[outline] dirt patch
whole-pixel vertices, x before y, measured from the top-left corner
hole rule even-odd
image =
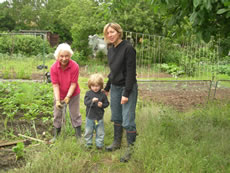
[[[209,101],[215,99],[215,100],[224,101],[230,100],[230,88],[217,88],[216,91],[214,86],[213,86],[210,91],[210,82],[177,82],[179,83],[173,82],[154,82],[150,83],[140,83],[139,86],[139,95],[142,99],[161,104],[169,106],[171,106],[177,110],[182,112],[187,111],[205,104]]]
[[[48,122],[43,122],[39,119],[32,121],[21,119],[22,115],[17,113],[17,117],[16,115],[13,120],[8,120],[8,122],[7,123],[5,118],[2,114],[1,109],[0,112],[0,138],[3,139],[8,139],[6,140],[2,140],[1,139],[0,144],[4,144],[8,142],[11,142],[18,141],[18,134],[22,134],[28,136],[40,139],[47,141],[51,138],[50,134],[52,133],[52,123],[47,121]],[[16,160],[16,155],[13,151],[12,148],[17,145],[12,145],[8,146],[0,147],[0,172],[5,171],[16,168],[21,167],[25,165],[25,161],[23,158]],[[25,142],[25,147],[30,146],[28,145],[32,142]],[[25,140],[25,138],[23,139],[21,140]]]
[[[14,152],[9,149],[0,149],[0,171],[5,171],[16,168],[23,167],[21,166],[25,165],[25,161],[24,159],[20,159],[16,160],[16,156]]]
[[[33,73],[31,76],[31,79],[34,80],[41,80],[41,81],[45,79],[45,76],[42,74],[37,73]]]

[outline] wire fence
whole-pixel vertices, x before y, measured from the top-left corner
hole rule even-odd
[[[175,91],[174,96],[180,94],[185,91],[189,95],[187,90],[194,91],[198,97],[204,97],[202,86],[205,87],[206,92],[205,96],[207,100],[216,96],[217,90],[222,90],[225,85],[217,85],[221,81],[221,75],[219,71],[220,58],[219,49],[219,42],[212,39],[208,44],[193,37],[184,38],[182,41],[176,42],[165,37],[140,33],[136,33],[127,31],[124,34],[125,38],[135,47],[137,54],[137,76],[139,85],[143,91],[147,88],[151,90],[156,90],[156,88],[160,88],[160,90],[165,92],[169,91]],[[182,88],[170,87],[169,83],[176,83],[176,87],[178,83],[179,83],[188,89]],[[230,81],[230,76],[225,76],[225,81]],[[195,85],[196,83],[197,87],[190,87]],[[229,89],[229,86],[224,89]],[[150,84],[153,87],[149,87]],[[157,93],[151,93],[152,95]]]
[[[146,34],[140,33],[136,33],[125,31],[125,38],[131,42],[135,48],[137,53],[137,59],[138,75],[141,77],[145,77],[149,78],[154,77],[155,79],[162,78],[161,72],[169,73],[173,79],[172,80],[178,79],[195,80],[200,79],[205,80],[209,80],[217,77],[219,61],[219,47],[218,42],[212,40],[208,43],[205,43],[196,39],[195,37],[188,38],[178,43],[168,38],[160,36]],[[169,63],[174,65],[168,66]]]
[[[203,87],[207,87],[207,98],[213,98],[218,94],[218,90],[228,85],[228,81],[230,81],[230,76],[226,76],[222,79],[219,68],[221,62],[221,58],[219,54],[219,42],[212,39],[209,43],[205,43],[193,37],[184,38],[177,42],[171,39],[161,36],[125,31],[124,34],[124,39],[129,40],[136,50],[137,56],[137,74],[138,82],[142,88],[150,84],[154,86],[154,82],[157,89],[160,82],[161,86],[160,89],[164,90],[166,83],[184,83],[184,86],[189,86],[185,83],[197,83],[198,86]],[[42,33],[0,33],[0,42],[5,43],[0,45],[0,76],[3,78],[23,78],[28,79],[36,75],[42,74],[44,81],[45,73],[49,69],[45,69],[46,65],[46,56],[45,58],[47,40],[46,35]],[[91,64],[81,68],[80,75],[91,74],[91,73],[100,72],[107,76],[109,72],[108,66]],[[28,52],[30,58],[20,58],[21,55],[19,50],[17,50],[15,45],[20,43],[24,50]],[[23,42],[20,36],[26,36],[35,38],[35,46],[32,41],[30,44]],[[167,90],[173,90],[178,91],[175,87],[167,87]],[[37,53],[31,49],[34,47],[39,47]],[[198,90],[194,87],[188,87],[192,90]],[[18,61],[12,61],[15,59],[21,59]],[[34,52],[34,56],[30,55]],[[15,70],[16,65],[18,70]],[[9,52],[6,55],[5,52]],[[40,67],[35,69],[34,67]],[[204,85],[200,84],[207,83]]]

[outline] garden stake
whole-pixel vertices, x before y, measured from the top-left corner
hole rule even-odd
[[[45,143],[46,145],[47,142],[46,141],[35,138],[24,135],[20,134],[18,134],[18,136],[26,138],[30,140],[33,140],[38,142]]]
[[[65,127],[66,119],[66,113],[67,105],[64,101],[62,104],[62,127]]]
[[[68,106],[63,100],[62,105],[62,121],[61,125],[62,123],[61,127],[64,133],[63,134],[67,133],[66,132],[66,128],[65,130],[66,126],[66,118],[67,106]]]

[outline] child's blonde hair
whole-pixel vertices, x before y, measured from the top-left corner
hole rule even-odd
[[[102,75],[97,73],[96,74],[92,74],[89,79],[88,82],[88,88],[91,89],[91,86],[98,85],[99,85],[102,90],[104,85],[104,80]]]

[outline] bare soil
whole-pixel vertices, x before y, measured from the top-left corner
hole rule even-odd
[[[188,111],[197,107],[199,107],[207,103],[212,100],[225,101],[229,101],[230,99],[230,88],[225,88],[221,87],[215,88],[215,86],[210,87],[210,82],[194,82],[191,81],[187,82],[160,82],[144,83],[140,83],[139,86],[139,97],[145,100],[173,107],[175,109],[183,112]]]
[[[47,141],[51,138],[50,134],[52,133],[52,123],[48,122],[45,123],[38,119],[39,120],[30,121],[22,119],[21,118],[23,114],[24,113],[18,114],[15,116],[13,120],[8,120],[7,125],[4,125],[5,119],[6,118],[2,115],[2,111],[0,109],[0,139],[4,139],[5,140],[0,140],[0,145],[10,142],[18,141],[18,134],[22,134],[27,136],[31,136],[42,140]],[[16,155],[12,150],[15,145],[12,145],[8,146],[0,147],[0,172],[2,172],[19,167],[22,167],[26,163],[24,159],[22,158],[16,160]],[[29,141],[25,138],[21,140],[26,140],[24,143],[25,147],[29,146],[29,145],[33,141]]]
[[[188,82],[138,82],[139,90],[139,98],[143,99],[144,101],[148,101],[165,105],[170,106],[179,111],[185,112],[205,104],[210,100],[229,101],[230,99],[230,88],[218,87],[215,91],[215,86],[212,86],[210,91],[210,82],[193,82]],[[0,139],[7,139],[7,134],[12,141],[14,141],[14,137],[11,136],[17,136],[19,133],[41,139],[46,140],[50,139],[52,132],[52,123],[45,123],[39,120],[31,121],[23,120],[19,118],[22,117],[23,113],[20,114],[12,120],[9,120],[7,124],[7,129],[4,125],[5,119],[0,108]],[[22,159],[16,160],[16,155],[11,150],[13,146],[0,148],[0,172],[19,167],[23,166],[26,162]],[[32,74],[33,80],[42,80],[44,76],[40,75]],[[7,142],[7,141],[0,140],[0,144]],[[160,74],[162,78],[165,74]],[[165,78],[166,77],[171,77],[166,74]],[[45,133],[47,135],[41,135]]]

